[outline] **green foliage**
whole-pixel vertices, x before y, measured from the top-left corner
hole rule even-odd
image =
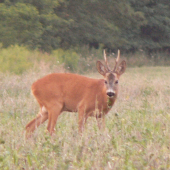
[[[146,21],[146,22],[141,25],[140,31],[140,35],[138,36],[140,45],[143,49],[148,49],[154,51],[152,50],[168,49],[170,46],[170,15],[169,11],[170,1],[165,0],[151,1],[140,1],[130,0],[133,8],[136,10],[134,11],[139,11],[144,14]]]
[[[108,48],[115,49],[119,47],[127,48],[123,45],[128,43],[130,37],[125,36],[128,32],[126,31],[135,29],[139,30],[139,26],[143,23],[144,18],[142,14],[136,13],[131,7],[127,0],[119,1],[112,1],[108,0],[104,1],[99,0],[97,1],[87,1],[83,3],[80,1],[76,1],[72,0],[67,3],[60,3],[60,6],[58,6],[57,15],[64,18],[66,20],[72,20],[72,22],[69,26],[70,31],[63,31],[64,35],[63,34],[62,45],[66,46],[71,45],[94,44],[94,43],[98,44],[102,43]],[[79,8],[75,8],[76,5]],[[65,44],[69,42],[69,44]]]
[[[52,56],[55,56],[59,63],[63,63],[65,68],[66,69],[67,69],[73,72],[78,71],[78,68],[79,56],[75,51],[71,50],[67,50],[65,51],[61,49],[57,49],[59,50],[56,50],[52,52]]]
[[[40,39],[40,36],[42,31],[42,27],[39,21],[38,11],[37,10],[34,6],[27,4],[21,3],[17,3],[14,5],[9,6],[2,3],[1,5],[0,3],[0,42],[2,43],[3,47],[8,47],[8,46],[17,44],[22,45],[26,45],[30,47],[35,48]]]
[[[21,74],[22,73],[28,69],[32,66],[33,66],[33,64],[30,59],[31,59],[31,52],[24,47],[15,46],[11,46],[6,49],[1,49],[0,52],[0,66],[1,64],[0,71],[3,72],[9,72],[17,74]]]
[[[111,49],[113,51],[119,49],[130,52],[138,51],[140,48],[150,52],[155,51],[162,50],[164,51],[170,48],[170,17],[169,10],[170,2],[167,0],[159,0],[155,1],[149,0],[140,1],[136,0],[113,0],[115,1],[107,0],[87,0],[83,2],[80,0],[33,0],[6,0],[0,2],[0,43],[2,43],[4,47],[17,44],[26,46],[33,49],[40,49],[43,51],[50,52],[57,49],[70,49],[87,45],[91,47],[99,48],[99,43],[105,48]]]
[[[64,69],[70,72],[75,72],[83,74],[89,72],[96,72],[96,60],[103,60],[103,50],[101,45],[98,49],[93,48],[89,50],[88,46],[66,50],[61,49],[53,50],[52,53],[45,53],[38,50],[30,50],[26,47],[15,45],[16,46],[11,46],[7,48],[0,48],[0,72],[7,72],[15,74],[22,74],[27,71],[31,69],[32,70],[38,70],[42,68],[45,69],[52,69],[52,68]],[[151,59],[148,59],[144,53],[138,53],[126,55],[126,59],[129,67],[133,67],[137,66],[138,67],[150,65],[155,66],[159,65],[163,66],[167,66],[170,64],[170,60],[166,53],[161,53],[153,55]],[[108,60],[112,68],[115,61],[116,54],[110,54],[110,56],[108,52]],[[124,56],[122,53],[122,58]],[[54,69],[55,73],[56,69]]]
[[[66,50],[59,49],[54,51],[50,54],[42,53],[37,50],[31,51],[26,48],[26,47],[15,45],[16,46],[11,46],[5,49],[6,48],[2,48],[0,51],[0,63],[1,67],[0,68],[0,72],[8,72],[16,74],[21,74],[31,68],[33,68],[36,63],[39,63],[40,66],[41,61],[43,61],[50,64],[51,65],[64,65],[64,68],[72,72],[77,72],[79,68],[80,69],[78,65],[79,63],[79,61],[80,55],[73,50]]]

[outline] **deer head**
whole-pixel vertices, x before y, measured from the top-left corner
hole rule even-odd
[[[126,68],[126,61],[124,60],[120,63],[119,64],[120,54],[120,50],[118,50],[118,55],[116,59],[115,65],[113,70],[111,70],[108,64],[107,58],[105,50],[104,51],[104,57],[106,66],[105,66],[99,61],[97,61],[96,66],[99,73],[104,76],[105,82],[106,92],[107,96],[111,98],[115,96],[117,96],[119,80],[119,77],[125,72]]]

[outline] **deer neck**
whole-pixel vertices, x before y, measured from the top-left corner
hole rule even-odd
[[[113,105],[113,100],[112,102],[111,98],[107,97],[107,108],[110,109],[111,109]]]

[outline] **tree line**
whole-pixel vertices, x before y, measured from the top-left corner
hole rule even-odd
[[[49,52],[57,48],[68,49],[86,45],[90,48],[99,48],[99,46],[109,49],[113,51],[119,49],[128,52],[134,52],[141,49],[149,52],[163,50],[170,50],[170,0],[106,0],[84,0],[86,1],[78,0],[0,0],[0,42],[2,47],[7,47],[15,44],[27,46],[32,49],[38,49]]]

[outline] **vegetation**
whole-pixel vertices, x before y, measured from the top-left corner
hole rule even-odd
[[[75,52],[71,50],[67,50],[63,51],[62,49],[58,49],[54,51],[50,54],[46,53],[43,53],[37,50],[33,51],[21,46],[15,45],[16,46],[11,46],[5,49],[6,48],[1,49],[0,52],[0,66],[1,64],[0,71],[6,73],[7,72],[15,74],[22,74],[22,73],[27,71],[30,69],[35,70],[37,66],[40,67],[42,62],[47,63],[52,67],[56,66],[60,68],[63,64],[65,69],[72,71],[77,71],[78,69],[79,55]]]
[[[169,76],[170,68],[164,66],[170,66],[170,60],[169,56],[170,48],[170,0],[145,0],[141,1],[133,0],[86,0],[86,1],[74,0],[0,0],[0,97],[0,169],[104,169],[144,169],[148,170],[155,169],[161,170],[170,169],[170,117],[169,113],[170,109],[170,81]],[[31,94],[30,89],[32,83],[39,78],[51,72],[75,72],[85,74],[89,77],[100,78],[95,69],[96,60],[103,59],[102,54],[103,48],[107,48],[109,62],[114,64],[114,60],[118,47],[121,51],[121,58],[126,58],[128,64],[128,68],[125,74],[121,77],[120,84],[119,96],[117,101],[110,113],[105,117],[106,128],[99,132],[96,122],[94,118],[89,118],[84,132],[81,137],[78,133],[77,118],[77,113],[63,113],[59,118],[54,136],[49,136],[46,129],[47,123],[43,124],[35,131],[34,136],[27,141],[24,136],[24,127],[38,112],[39,107]]]
[[[40,72],[30,71],[19,76],[15,75],[3,74],[0,75],[0,127],[0,169],[135,169],[170,169],[170,163],[169,147],[170,141],[170,118],[169,114],[170,108],[170,85],[170,81],[169,76],[170,68],[166,67],[154,67],[131,68],[121,77],[119,94],[118,99],[110,113],[105,117],[106,129],[102,131],[98,130],[97,124],[94,118],[89,118],[84,132],[81,137],[78,133],[77,118],[77,113],[63,113],[59,118],[54,136],[50,137],[46,130],[47,123],[40,126],[36,131],[32,139],[25,140],[24,135],[24,127],[37,113],[39,108],[30,92],[30,86],[36,79],[45,75],[52,71],[47,65]],[[95,73],[87,76],[99,78],[99,74]]]
[[[50,53],[44,53],[38,50],[29,50],[25,47],[16,45],[5,48],[0,48],[0,66],[1,64],[0,71],[2,73],[8,73],[20,75],[31,70],[37,71],[44,68],[44,66],[48,65],[50,69],[55,70],[59,70],[62,68],[63,71],[70,72],[74,72],[83,74],[97,71],[96,70],[96,60],[103,60],[103,52],[102,48],[89,50],[87,45],[81,48],[69,49],[68,50],[58,49],[54,50]],[[167,53],[155,53],[149,59],[143,51],[142,51],[134,54],[121,54],[121,58],[125,58],[127,61],[129,67],[155,66],[170,66],[170,59]],[[116,54],[112,53],[111,52],[110,56],[108,52],[108,58],[111,64],[115,62]]]
[[[135,0],[87,0],[83,2],[80,0],[49,0],[51,1],[43,0],[0,0],[0,41],[4,47],[17,44],[26,46],[33,49],[40,49],[44,51],[50,52],[59,48],[68,49],[75,47],[82,47],[86,45],[97,48],[101,45],[106,48],[116,52],[118,48],[122,51],[130,52],[129,51],[135,52],[142,49],[150,53],[154,51],[163,51],[170,50],[170,15],[169,11],[170,7],[170,0],[145,0],[141,1]]]

